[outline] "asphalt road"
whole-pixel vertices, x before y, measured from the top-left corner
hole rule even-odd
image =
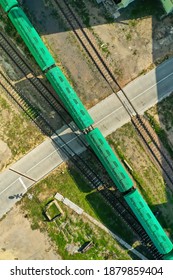
[[[65,160],[67,159],[64,153],[49,139],[48,139],[28,154],[5,171],[0,173],[0,217],[2,217],[22,196],[30,187],[53,170]],[[136,109],[140,113],[142,113],[162,99],[170,94],[173,90],[173,59],[170,59],[158,67],[147,74],[136,79],[126,86],[124,89],[129,98],[133,103]],[[115,94],[113,94],[89,110],[90,113],[95,121],[95,125],[93,126],[99,127],[103,134],[106,136],[130,120],[130,118]],[[59,133],[65,142],[68,142],[71,148],[80,153],[86,149],[79,141],[78,138],[80,135],[79,131],[77,136],[68,128],[64,127]],[[64,143],[56,137],[52,137],[63,147],[64,147]],[[68,152],[73,153],[69,149]]]
[[[146,110],[154,105],[170,94],[173,90],[173,59],[170,59],[151,71],[147,74],[136,79],[123,88],[124,91],[133,104],[135,108],[139,114],[143,114]],[[130,118],[128,114],[115,94],[113,94],[95,106],[91,108],[90,113],[95,121],[95,127],[99,127],[105,137],[110,134],[118,128],[130,120]],[[123,93],[118,92],[119,96]]]
[[[67,160],[67,156],[62,150],[65,146],[64,142],[56,137],[56,136],[51,137],[60,145],[60,149],[51,139],[48,139],[34,149],[29,153],[14,164],[10,166],[10,168],[0,173],[0,218],[7,212],[9,211],[16,202],[21,199],[21,198],[31,186],[40,180],[48,174],[63,162]],[[80,134],[76,136],[69,128],[65,127],[63,131],[59,133],[64,141],[71,147],[67,151],[73,156],[71,149],[76,151],[77,155],[78,154],[85,150],[85,146],[81,145],[81,143],[78,138]]]

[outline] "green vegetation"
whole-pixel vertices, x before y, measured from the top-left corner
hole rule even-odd
[[[46,205],[45,213],[50,221],[51,220],[52,220],[58,216],[62,214],[61,213],[59,209],[56,204],[56,200],[55,202],[53,201],[52,201]]]
[[[19,113],[17,109],[12,103],[10,104],[7,100],[4,93],[2,92],[1,91],[0,102],[0,116],[1,120],[0,127],[0,138],[6,143],[10,149],[12,153],[13,159],[17,160],[20,157],[25,154],[30,150],[43,141],[44,137],[43,136],[36,127],[24,113],[20,114]]]
[[[86,27],[90,28],[90,30],[93,34],[96,39],[96,40],[101,51],[106,54],[106,56],[107,58],[110,54],[110,52],[108,48],[109,47],[109,43],[104,43],[99,36],[90,25],[90,18],[89,11],[84,0],[71,0],[70,3],[74,8],[82,20],[82,21]],[[107,21],[111,22],[112,20],[113,19],[106,14]],[[93,4],[95,5],[92,0],[90,0],[90,1],[93,6]]]
[[[171,95],[163,100],[154,107],[147,111],[146,114],[147,117],[153,128],[159,137],[161,141],[169,153],[173,160],[173,144],[169,138],[169,133],[171,137],[172,132],[173,122],[173,94],[171,94]],[[156,118],[157,115],[158,121]]]
[[[173,95],[171,95],[163,100],[155,106],[150,109],[146,112],[146,115],[150,123],[155,131],[159,137],[162,143],[167,150],[172,159],[173,159],[173,147],[172,138],[173,114],[172,115],[173,107]],[[168,192],[167,197],[168,201],[164,208],[162,212],[164,217],[165,218],[161,217],[162,224],[167,228],[169,224],[168,232],[169,231],[171,235],[172,233],[173,235],[172,227],[173,229],[171,217],[172,209],[173,198],[172,193],[170,195]]]
[[[86,26],[86,27],[90,27],[90,21],[89,12],[87,8],[84,0],[70,0],[69,2],[75,9],[80,16],[83,22]]]
[[[128,23],[130,27],[136,27],[137,23],[138,25],[138,20],[132,19],[131,21],[130,19]]]
[[[80,216],[79,216],[65,206],[60,202],[58,202],[64,213],[62,216],[58,217],[52,222],[47,222],[43,213],[44,213],[45,205],[53,199],[54,195],[58,192],[80,206],[86,212],[96,219],[100,221],[117,234],[123,238],[126,238],[128,243],[134,239],[130,230],[126,226],[120,218],[116,216],[111,207],[108,206],[99,194],[99,193],[89,187],[75,169],[62,167],[55,171],[45,179],[43,180],[30,190],[32,197],[32,199],[25,196],[22,202],[22,208],[25,212],[31,221],[32,229],[39,229],[42,231],[47,231],[57,248],[58,254],[59,252],[63,259],[124,259],[129,258],[128,254],[118,246],[114,240],[107,234]],[[68,252],[70,247],[78,248],[88,241],[92,241],[95,245],[86,254]]]
[[[68,169],[64,169],[62,173],[59,169],[51,175],[44,180],[40,182],[32,192],[40,201],[40,197],[43,193],[44,198],[43,200],[43,204],[51,200],[57,192],[61,193],[65,197],[66,197],[75,203],[80,207],[86,212],[94,218],[100,220],[106,226],[111,230],[122,236],[124,239],[127,236],[125,232],[123,227],[126,227],[121,219],[117,216],[109,205],[105,201],[100,195],[97,191],[91,189],[76,171],[72,168]],[[131,232],[129,229],[129,239],[133,240],[133,235],[132,237]],[[119,227],[120,222],[122,225],[122,227]]]
[[[5,32],[11,37],[13,37],[17,36],[17,32],[14,27],[10,20],[2,8],[0,6],[0,21],[1,21],[0,25],[4,27]]]
[[[173,233],[173,222],[171,219],[173,212],[172,201],[173,203],[173,196],[169,189],[167,189],[162,176],[150,159],[145,150],[138,135],[130,122],[119,129],[114,133],[108,137],[109,142],[118,155],[121,160],[126,160],[132,168],[133,170],[129,172],[133,178],[136,183],[137,187],[140,191],[151,208],[154,213],[159,213],[158,219],[161,223],[164,228],[171,234]]]
[[[126,34],[126,39],[130,41],[132,38],[132,36],[130,32]]]
[[[29,62],[34,64],[35,71],[39,72],[38,68],[39,69],[33,57],[24,43],[22,39],[15,28],[11,21],[8,17],[7,15],[1,7],[0,8],[0,28],[2,25],[2,27],[7,35],[10,35],[8,36],[12,38],[23,51],[25,55],[28,58]]]
[[[159,116],[162,119],[166,130],[169,131],[173,126],[173,94],[170,95],[170,96],[166,98],[157,105],[157,108]]]
[[[151,125],[159,137],[162,142],[164,146],[167,150],[172,158],[173,160],[173,150],[169,141],[168,138],[167,134],[163,128],[161,128],[161,127],[157,121],[156,121],[154,117],[147,112],[145,113]]]
[[[134,18],[139,18],[152,15],[158,16],[158,17],[162,15],[163,13],[163,9],[161,4],[160,1],[156,1],[146,0],[145,1],[141,0],[136,0],[133,6],[133,8],[131,12],[131,16],[136,17]]]
[[[0,112],[1,114],[2,110],[6,110],[4,109],[9,110],[10,110],[10,106],[8,102],[7,103],[6,99],[4,99],[0,94],[0,110],[1,108]]]
[[[106,56],[107,58],[110,54],[110,52],[108,48],[109,47],[109,43],[104,43],[96,32],[95,32],[93,28],[90,28],[90,29],[94,36],[99,47],[102,51],[102,52],[106,54]]]
[[[128,254],[122,250],[110,236],[106,234],[101,230],[89,223],[89,222],[85,221],[80,217],[73,213],[69,213],[66,208],[66,215],[57,219],[55,223],[49,223],[48,228],[49,234],[52,240],[54,240],[56,244],[58,252],[62,257],[64,259],[125,259],[129,259]],[[78,251],[83,244],[88,241],[93,241],[94,246],[84,254],[79,253]]]

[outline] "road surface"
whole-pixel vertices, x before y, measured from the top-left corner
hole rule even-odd
[[[124,86],[124,91],[133,104],[135,108],[139,114],[143,114],[146,110],[154,105],[173,92],[173,59],[170,59],[163,63],[155,69],[151,70],[147,75],[141,76],[130,83],[125,87]],[[105,137],[110,134],[118,128],[129,121],[130,121],[130,117],[114,93],[107,98],[92,108],[91,107],[90,113],[95,121],[95,127],[99,127]],[[118,92],[119,96],[123,93]]]

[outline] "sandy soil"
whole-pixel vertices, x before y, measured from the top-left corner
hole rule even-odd
[[[0,86],[0,120],[1,118],[0,125],[0,172],[4,168],[16,161],[43,141],[45,138],[36,127],[26,116],[22,115],[22,113],[15,103],[11,100],[10,100],[5,91]]]
[[[69,80],[74,87],[87,108],[91,107],[99,101],[107,96],[112,93],[110,89],[89,59],[85,52],[81,48],[78,42],[74,37],[71,31],[67,31],[67,28],[64,22],[55,9],[51,4],[54,1],[49,1],[37,0],[34,4],[27,0],[24,0],[25,8],[27,7],[27,11],[34,25],[42,36],[42,37],[46,42],[49,48],[52,52],[56,60],[61,68],[67,76]],[[50,4],[45,4],[44,2],[48,2]]]
[[[171,95],[171,96],[160,103],[149,109],[148,112],[151,116],[153,116],[155,120],[164,131],[166,132],[170,145],[172,148],[173,150],[173,128],[172,123],[173,125],[172,116],[172,107],[173,106],[169,106],[169,101],[171,105],[173,99],[173,95]]]
[[[158,15],[156,10],[152,16],[150,11],[141,11],[140,4],[135,3],[122,11],[120,17],[109,24],[106,18],[104,9],[94,1],[85,1],[86,8],[86,12],[89,18],[91,29],[95,36],[101,51],[113,71],[121,86],[123,86],[138,76],[153,68],[154,66],[173,54],[172,48],[173,36],[172,37],[173,30],[172,25],[173,19],[171,15],[164,19],[160,19],[161,14]],[[63,20],[61,14],[58,13],[58,9],[52,7],[53,0],[41,0],[33,2],[26,0],[22,0],[23,4],[31,18],[34,25],[42,36],[46,41],[51,49],[55,57],[59,62],[62,69],[68,76],[85,105],[90,107],[109,95],[111,91],[103,80],[93,64],[90,61],[88,57],[82,50],[72,33],[68,30],[67,25]],[[101,45],[107,45],[107,51],[102,51]],[[134,16],[134,8],[140,9]]]
[[[1,140],[0,141],[0,170],[7,164],[11,157],[11,151],[6,143]]]
[[[148,71],[168,57],[172,56],[173,30],[172,24],[173,18],[171,15],[163,19],[155,11],[153,15],[148,11],[144,11],[141,16],[140,5],[135,3],[122,10],[120,18],[109,23],[105,15],[105,10],[94,1],[85,1],[86,9],[89,19],[91,28],[101,52],[107,61],[122,87],[123,86],[140,75]],[[49,48],[62,70],[66,75],[87,108],[91,107],[112,93],[112,92],[76,39],[59,12],[55,5],[53,6],[54,0],[42,0],[34,1],[24,0],[19,2],[21,2],[27,14],[35,27]],[[10,76],[14,77],[16,71],[10,71]],[[102,45],[106,45],[107,50],[103,52]],[[134,16],[134,9],[140,9]],[[6,64],[6,57],[3,63]],[[22,81],[21,86],[25,86]]]
[[[172,56],[173,54],[172,46],[173,38],[172,34],[173,30],[172,24],[173,18],[170,14],[167,18],[161,19],[162,11],[153,11],[152,15],[145,7],[144,11],[141,11],[140,7],[140,1],[136,2],[121,10],[121,16],[109,25],[104,18],[104,11],[100,8],[99,10],[97,7],[93,8],[91,3],[86,1],[90,16],[90,23],[94,31],[102,42],[107,45],[110,53],[107,60],[113,68],[114,72],[122,86],[126,84],[139,75],[155,66],[153,65],[160,63],[167,56]],[[134,12],[137,8],[138,12]],[[160,9],[159,4],[157,9]]]
[[[53,260],[60,259],[60,257],[53,249],[53,247],[45,233],[44,234],[37,230],[32,230],[29,222],[27,218],[25,218],[20,209],[19,206],[15,206],[13,210],[11,210],[8,214],[0,223],[0,237],[1,235],[0,244],[0,260],[26,259],[41,260]]]

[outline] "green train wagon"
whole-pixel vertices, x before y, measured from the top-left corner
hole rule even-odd
[[[60,69],[57,67],[50,69],[46,74],[46,76],[49,81],[55,90],[61,100],[74,120],[78,127],[82,130],[92,125],[94,122],[93,120],[79,98]]]
[[[13,7],[18,5],[18,1],[16,0],[0,0],[0,3],[5,12],[7,12]]]
[[[14,6],[18,5],[18,2],[14,0],[4,1],[6,0],[0,0],[0,3],[5,11],[9,12],[9,16],[14,25],[39,65],[43,71],[54,65],[55,62],[34,28],[23,11],[19,8]],[[152,240],[159,252],[164,255],[164,259],[173,260],[173,245],[155,217],[142,197],[136,189],[129,194],[125,194],[125,199],[148,234]],[[125,192],[134,186],[130,177],[127,173],[99,130],[95,129],[85,136],[88,142],[95,152],[114,182],[121,192]],[[56,67],[46,72],[47,77],[63,102],[66,107],[81,130],[86,128],[93,124],[93,120],[92,119],[61,71]]]
[[[24,41],[26,45],[35,59],[38,64],[43,71],[55,64],[55,62],[53,58],[41,39],[39,35],[25,14],[22,9],[18,7],[13,7],[10,11],[8,15],[13,24]]]
[[[133,182],[128,174],[114,153],[104,137],[98,128],[96,128],[87,134],[85,137],[87,141],[94,151],[99,159],[100,160],[107,171],[109,175],[117,187],[121,192],[125,192],[134,186]]]
[[[128,204],[132,210],[135,214],[139,221],[146,231],[148,235],[149,235],[155,246],[161,254],[166,254],[170,253],[173,248],[173,244],[172,243],[166,234],[158,221],[141,195],[138,190],[134,190],[134,191],[124,196],[125,199]]]
[[[163,257],[164,260],[173,260],[173,251],[170,252],[170,253],[164,256]]]

